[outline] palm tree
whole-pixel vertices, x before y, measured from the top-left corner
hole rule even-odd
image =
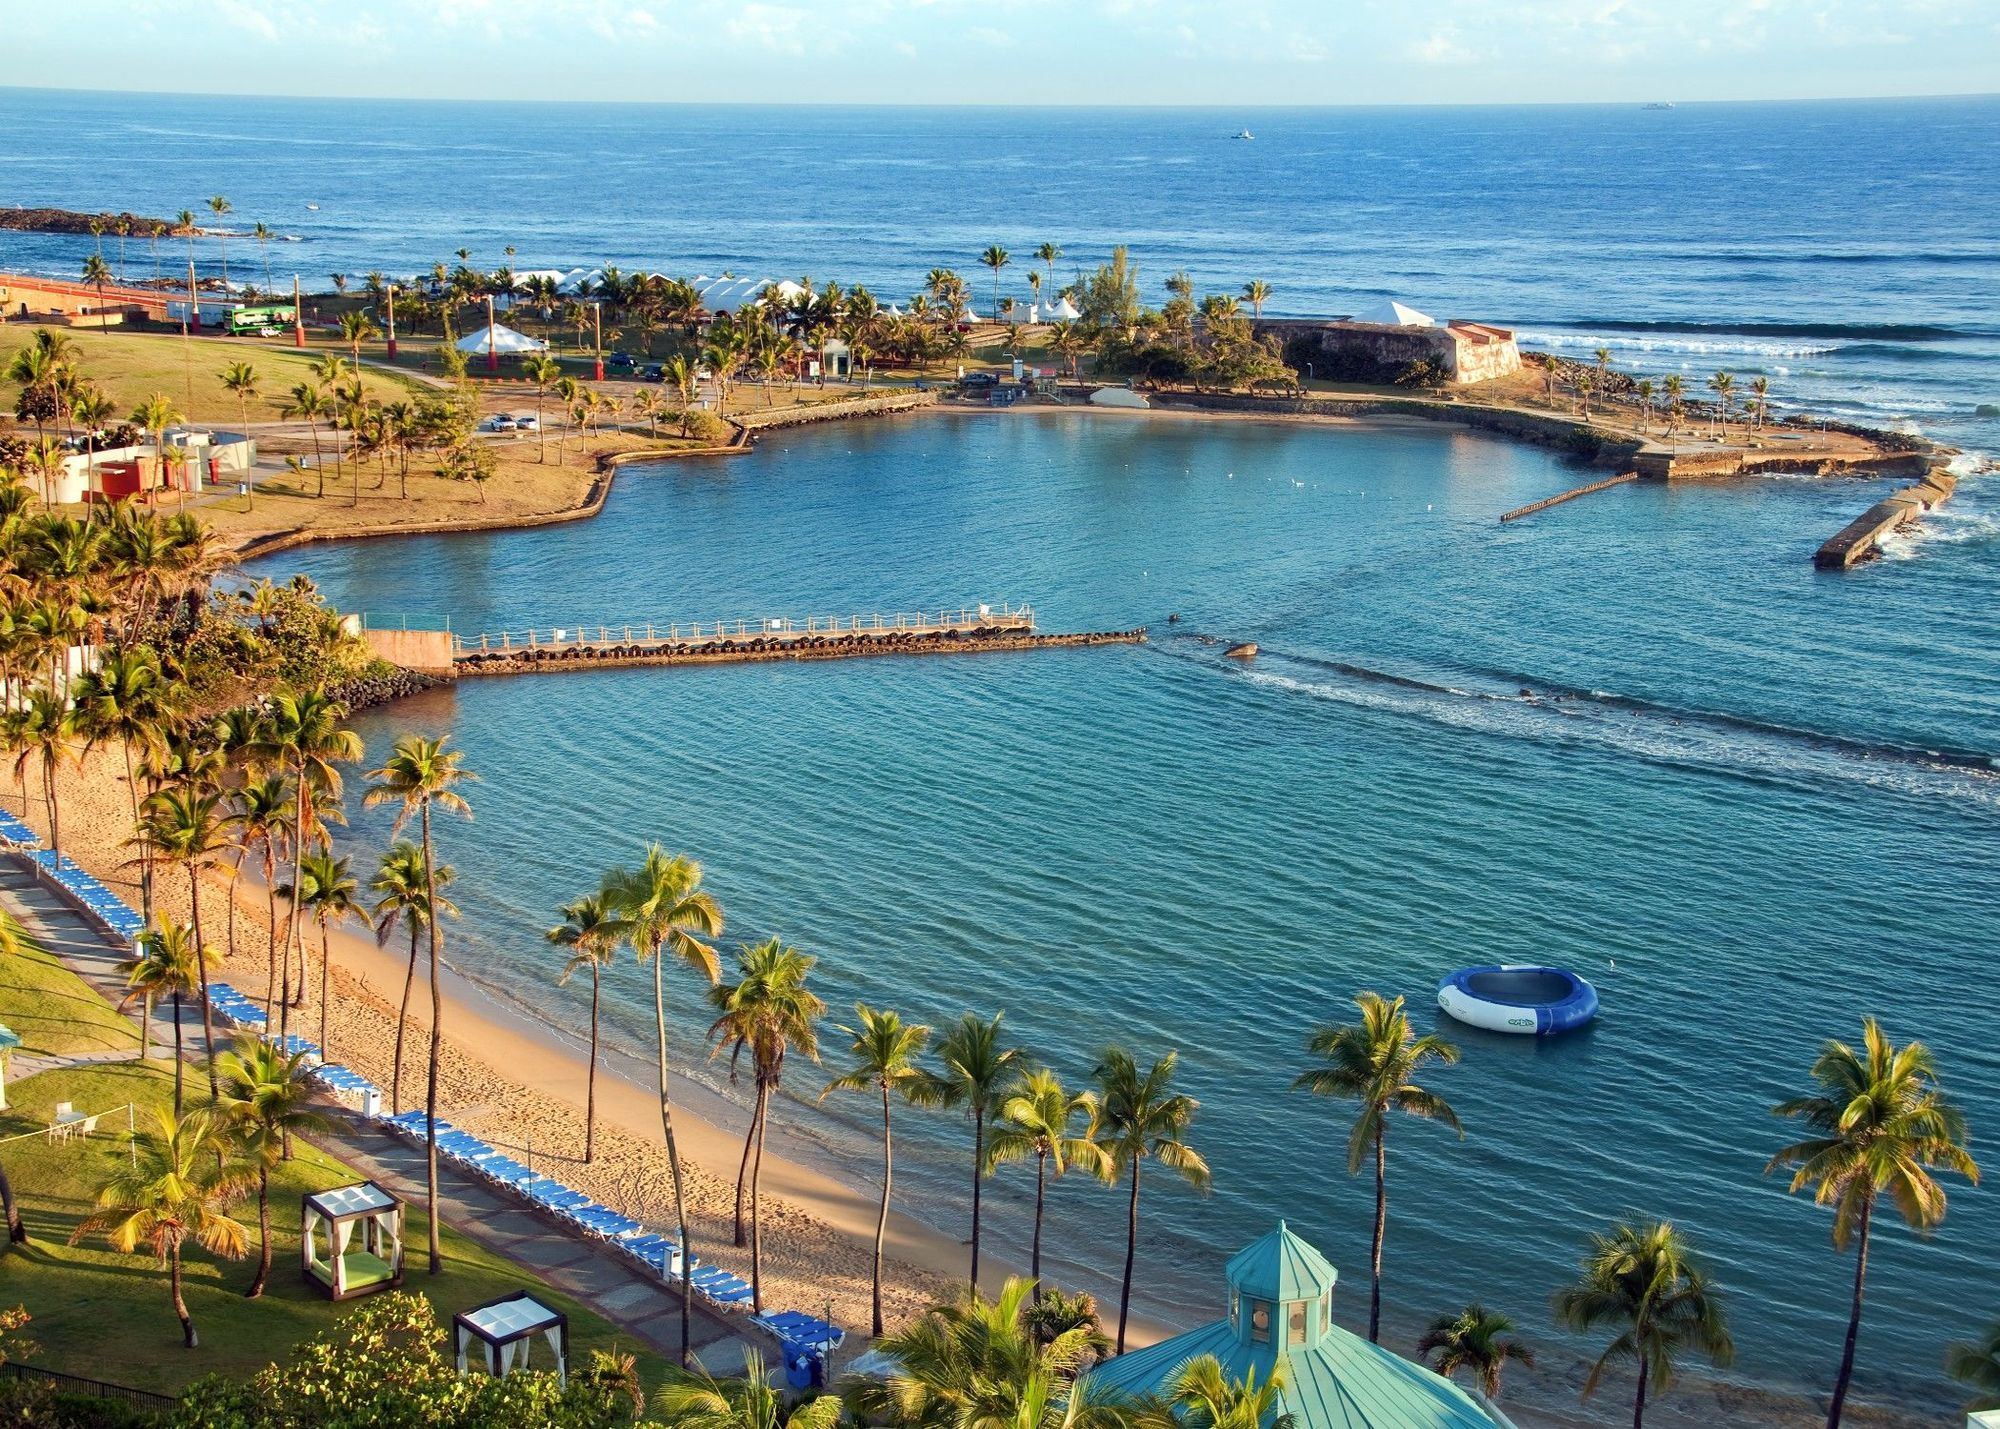
[[[1277,1413],[1286,1383],[1284,1361],[1276,1362],[1266,1383],[1258,1384],[1254,1365],[1243,1381],[1230,1380],[1215,1355],[1199,1355],[1183,1363],[1163,1386],[1163,1397],[1173,1412],[1173,1420],[1187,1429],[1292,1429],[1296,1419],[1289,1413]]]
[[[591,1029],[587,1080],[585,1165],[594,1160],[594,1095],[599,1043],[601,986],[602,970],[614,960],[626,928],[617,915],[615,890],[608,886],[579,898],[561,908],[565,922],[545,932],[546,941],[568,952],[560,980],[565,985],[575,973],[587,969],[591,979]]]
[[[1432,1060],[1449,1066],[1459,1058],[1456,1047],[1434,1034],[1417,1038],[1409,1023],[1401,995],[1390,1001],[1369,990],[1354,999],[1363,1017],[1358,1025],[1320,1027],[1308,1040],[1308,1052],[1327,1064],[1302,1073],[1293,1084],[1316,1095],[1355,1100],[1361,1105],[1348,1139],[1348,1174],[1357,1175],[1372,1143],[1375,1171],[1376,1207],[1372,1242],[1369,1340],[1379,1338],[1382,1252],[1386,1227],[1385,1136],[1390,1111],[1445,1123],[1464,1136],[1456,1114],[1441,1097],[1415,1084],[1420,1071]]]
[[[2000,1408],[2000,1321],[1988,1328],[1977,1343],[1954,1343],[1947,1348],[1946,1369],[1952,1378],[1973,1388],[1980,1396],[1966,1408],[1969,1415]]]
[[[471,807],[454,786],[476,780],[477,776],[461,766],[462,754],[445,749],[449,740],[407,734],[396,741],[384,765],[369,774],[375,782],[363,800],[369,806],[390,802],[400,806],[391,834],[399,833],[413,812],[419,817],[428,907],[437,907],[432,830],[433,807],[471,818]],[[437,1213],[437,1089],[442,1037],[441,934],[437,917],[425,919],[429,941],[429,977],[431,1020],[426,1090],[426,1194],[428,1219],[428,1270],[433,1276],[443,1270]]]
[[[653,1397],[653,1407],[662,1412],[661,1420],[680,1429],[838,1429],[845,1408],[839,1396],[831,1394],[804,1395],[788,1405],[784,1396],[771,1385],[771,1377],[760,1351],[747,1345],[744,1350],[744,1370],[741,1376],[717,1376],[704,1369],[684,1370],[669,1379]]]
[[[204,982],[196,940],[186,925],[169,925],[165,928],[145,930],[135,941],[135,955],[117,964],[117,970],[125,979],[128,992],[121,1007],[137,999],[142,1005],[142,1057],[150,1053],[149,1012],[164,997],[172,1002],[175,1051],[173,1109],[177,1117],[182,1110],[184,1095],[184,1066],[181,1010],[184,997],[195,995]]]
[[[1254,320],[1261,320],[1263,304],[1270,298],[1272,290],[1268,283],[1261,279],[1248,282],[1243,289],[1243,298],[1252,305]]]
[[[227,819],[234,829],[234,842],[238,852],[231,876],[238,872],[252,850],[260,850],[267,905],[267,1018],[275,1015],[274,999],[279,980],[277,966],[280,926],[275,907],[279,883],[276,872],[285,823],[292,803],[292,787],[280,772],[248,777],[234,792],[235,811]],[[228,924],[231,957],[235,952],[235,899],[232,893]],[[259,749],[265,736],[261,722],[258,726]]]
[[[358,373],[360,366],[360,344],[378,335],[378,329],[372,320],[362,311],[351,310],[340,315],[340,331],[342,341],[348,344],[355,369]]]
[[[216,1058],[221,1085],[214,1107],[225,1118],[236,1149],[256,1168],[260,1249],[258,1268],[245,1298],[261,1297],[273,1262],[269,1206],[269,1175],[272,1168],[288,1157],[291,1136],[331,1130],[332,1122],[312,1107],[315,1090],[303,1053],[293,1054],[247,1030],[237,1034],[233,1047]]]
[[[883,1181],[873,1251],[871,1305],[871,1334],[879,1339],[884,1330],[882,1303],[882,1260],[893,1178],[892,1096],[914,1099],[919,1094],[926,1075],[917,1062],[929,1040],[932,1029],[920,1024],[905,1024],[895,1011],[855,1004],[858,1027],[839,1029],[851,1038],[852,1068],[829,1082],[821,1098],[837,1090],[858,1091],[879,1090],[882,1108],[883,1148]]]
[[[291,388],[289,399],[280,413],[287,418],[302,419],[308,424],[314,447],[314,466],[318,481],[317,498],[324,498],[324,475],[318,427],[321,419],[329,415],[330,407],[322,390],[314,382],[302,381]]]
[[[1533,1369],[1536,1357],[1529,1346],[1511,1334],[1515,1327],[1510,1318],[1473,1302],[1454,1314],[1443,1315],[1434,1320],[1417,1344],[1418,1358],[1438,1373],[1449,1378],[1464,1370],[1473,1376],[1481,1392],[1490,1401],[1500,1394],[1503,1369],[1511,1361]]]
[[[171,399],[163,392],[154,392],[136,406],[129,419],[152,438],[156,460],[165,466],[164,435],[166,430],[185,419],[174,409]]]
[[[306,856],[301,862],[302,893],[297,902],[310,911],[323,936],[319,988],[320,1022],[318,1040],[322,1059],[330,1063],[335,1061],[330,1044],[329,1009],[330,926],[361,911],[358,882],[351,874],[351,857],[335,857],[330,850],[320,849]]]
[[[1594,1235],[1578,1281],[1554,1293],[1555,1316],[1566,1327],[1582,1333],[1613,1325],[1620,1331],[1591,1367],[1582,1391],[1586,1400],[1596,1391],[1606,1368],[1614,1361],[1629,1359],[1638,1365],[1632,1429],[1641,1429],[1649,1388],[1663,1393],[1671,1384],[1677,1355],[1687,1350],[1698,1350],[1718,1366],[1726,1366],[1733,1358],[1734,1349],[1722,1303],[1671,1222],[1657,1222],[1639,1226],[1618,1224],[1609,1235]]]
[[[1721,435],[1726,437],[1734,389],[1734,377],[1726,371],[1718,371],[1707,382],[1708,389],[1716,394],[1716,417],[1721,429]]]
[[[272,278],[268,253],[268,241],[272,235],[271,231],[265,223],[260,221],[254,225],[253,235],[258,242],[266,276],[266,292],[275,291]]]
[[[708,1031],[719,1056],[728,1049],[733,1079],[738,1059],[746,1050],[751,1058],[755,1090],[755,1108],[739,1170],[735,1212],[735,1244],[744,1244],[744,1189],[746,1168],[748,1176],[753,1307],[761,1313],[761,1168],[772,1095],[779,1090],[786,1056],[793,1048],[815,1062],[819,1061],[816,1025],[827,1006],[805,985],[816,960],[773,938],[757,945],[739,947],[737,982],[712,986],[709,997],[718,1014]]]
[[[1758,376],[1751,384],[1752,397],[1749,405],[1753,413],[1757,429],[1761,430],[1765,424],[1768,413],[1769,378],[1764,376]]]
[[[1612,359],[1610,348],[1601,346],[1594,350],[1593,355],[1597,369],[1596,391],[1608,392],[1609,384],[1609,369]]]
[[[1792,1169],[1791,1193],[1812,1187],[1816,1202],[1834,1209],[1833,1240],[1836,1249],[1857,1248],[1850,1311],[1841,1362],[1826,1429],[1837,1429],[1851,1381],[1862,1314],[1872,1225],[1878,1199],[1887,1193],[1905,1223],[1920,1235],[1929,1235],[1945,1219],[1947,1197],[1932,1171],[1956,1172],[1976,1186],[1980,1170],[1966,1149],[1965,1118],[1940,1090],[1931,1053],[1921,1041],[1895,1047],[1873,1017],[1865,1019],[1862,1053],[1835,1039],[1825,1043],[1810,1072],[1821,1092],[1781,1103],[1774,1114],[1803,1121],[1811,1135],[1773,1155],[1765,1170]]]
[[[1634,386],[1634,391],[1639,401],[1641,412],[1641,432],[1648,430],[1654,406],[1655,387],[1651,379],[1639,379]]]
[[[108,312],[105,306],[103,292],[105,283],[112,278],[109,266],[100,254],[87,255],[81,273],[83,282],[94,284],[97,290],[100,314],[100,330],[109,326]]]
[[[1044,242],[1036,249],[1036,257],[1045,264],[1047,271],[1047,280],[1050,287],[1054,288],[1053,263],[1062,256],[1063,249],[1054,242]]]
[[[1031,1276],[1037,1301],[1042,1295],[1041,1251],[1047,1183],[1051,1173],[1059,1179],[1074,1165],[1109,1185],[1116,1175],[1116,1162],[1097,1138],[1100,1108],[1093,1092],[1068,1093],[1053,1070],[1044,1067],[1026,1073],[1000,1107],[1000,1121],[992,1131],[987,1150],[988,1170],[1033,1155],[1037,1168],[1035,1212],[1031,1251]]]
[[[663,973],[669,955],[714,985],[719,975],[716,953],[706,940],[720,935],[724,916],[715,898],[701,888],[702,872],[699,863],[683,856],[669,855],[655,843],[635,870],[616,870],[609,877],[625,927],[625,937],[641,965],[651,964],[655,1007],[658,1085],[663,1131],[673,1187],[678,1244],[686,1267],[695,1263],[688,1235],[683,1174],[671,1115]],[[682,1328],[680,1355],[683,1368],[691,1355],[692,1295],[680,1295]]]
[[[208,968],[216,961],[206,947],[202,928],[200,891],[204,873],[230,844],[224,832],[227,821],[219,812],[220,796],[213,791],[190,787],[165,787],[148,796],[134,839],[149,857],[180,866],[187,874],[192,922],[188,929],[201,1000],[205,1048],[211,1057],[217,1045],[208,993]],[[216,1076],[212,1063],[209,1069],[210,1093],[215,1094]]]
[[[231,211],[232,206],[225,197],[218,195],[207,200],[207,206],[215,216],[219,220]],[[226,258],[226,234],[219,228],[217,233],[222,280],[226,291],[228,283],[228,274]]]
[[[117,1161],[98,1192],[95,1210],[78,1224],[69,1240],[74,1245],[93,1234],[102,1234],[115,1250],[130,1254],[144,1244],[168,1270],[171,1302],[188,1350],[198,1347],[198,1336],[182,1292],[182,1253],[188,1241],[225,1258],[241,1258],[247,1251],[246,1229],[228,1214],[228,1205],[248,1188],[249,1168],[233,1156],[222,1120],[212,1109],[203,1107],[180,1116],[162,1109],[158,1115],[158,1130],[134,1137],[131,1162]]]
[[[146,646],[114,650],[102,658],[95,668],[80,675],[73,686],[76,724],[87,734],[86,749],[105,737],[118,739],[122,750],[134,825],[140,821],[139,781],[135,771],[135,750],[145,754],[158,747],[179,702],[178,693],[162,671],[157,655]],[[150,923],[153,910],[152,861],[148,857],[141,862],[142,913]]]
[[[222,386],[238,397],[240,413],[246,436],[248,432],[247,401],[258,395],[258,376],[253,366],[247,362],[238,361],[227,366],[219,375]]]
[[[61,852],[57,774],[63,765],[76,762],[74,712],[62,698],[39,686],[17,702],[15,734],[19,741],[15,772],[25,788],[25,770],[31,762],[39,762],[52,851]]]
[[[1107,1049],[1092,1073],[1100,1091],[1099,1122],[1102,1143],[1112,1160],[1113,1173],[1129,1169],[1128,1242],[1123,1274],[1115,1353],[1123,1354],[1138,1232],[1141,1163],[1150,1157],[1205,1194],[1211,1176],[1207,1161],[1183,1139],[1200,1105],[1194,1098],[1170,1090],[1178,1061],[1176,1052],[1168,1051],[1142,1073],[1130,1053],[1115,1046]]]
[[[1662,390],[1667,407],[1669,435],[1677,428],[1684,411],[1683,399],[1685,387],[1684,379],[1677,374],[1671,374],[1663,379]]]
[[[999,305],[999,284],[1001,270],[1010,263],[1011,257],[1007,250],[997,244],[987,246],[980,256],[981,263],[992,271],[994,284],[994,309],[992,314],[997,320]]]
[[[400,1113],[400,1082],[407,1017],[417,964],[419,940],[435,908],[439,916],[457,916],[457,906],[437,891],[449,886],[456,874],[450,865],[431,871],[420,846],[407,840],[398,840],[385,852],[369,887],[380,895],[371,910],[378,943],[384,945],[400,923],[408,928],[410,944],[393,1058],[391,1098],[392,1114]]]
[[[996,1116],[1019,1070],[1021,1051],[1002,1044],[1002,1012],[984,1020],[969,1011],[935,1045],[943,1071],[930,1074],[918,1092],[918,1099],[927,1105],[942,1108],[962,1108],[973,1124],[973,1145],[969,1287],[977,1288],[980,1247],[983,1180],[987,1173],[986,1141],[988,1122]]]

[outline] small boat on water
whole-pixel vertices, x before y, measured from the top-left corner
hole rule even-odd
[[[1487,965],[1461,969],[1442,980],[1438,990],[1439,1008],[1456,1020],[1492,1031],[1527,1036],[1549,1036],[1578,1029],[1596,1018],[1599,1006],[1597,992],[1589,982],[1568,969],[1535,965]]]
[[[313,211],[318,211],[319,205],[316,203],[309,202],[305,204],[306,209]]]
[[[1254,139],[1253,133],[1246,128],[1240,131],[1234,138],[1240,141],[1250,141]]]

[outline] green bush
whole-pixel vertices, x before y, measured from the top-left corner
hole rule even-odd
[[[1584,461],[1594,460],[1602,453],[1605,438],[1597,431],[1587,426],[1575,426],[1563,435],[1561,446],[1566,453]]]

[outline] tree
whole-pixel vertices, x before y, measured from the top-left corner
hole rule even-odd
[[[164,466],[166,458],[165,447],[165,431],[184,420],[165,393],[156,391],[135,407],[130,417],[131,421],[152,438],[156,460]]]
[[[1454,1314],[1443,1315],[1434,1320],[1416,1346],[1419,1359],[1440,1374],[1452,1379],[1462,1371],[1471,1374],[1485,1398],[1492,1400],[1500,1395],[1502,1374],[1507,1363],[1514,1362],[1530,1368],[1535,1364],[1534,1352],[1527,1344],[1512,1335],[1514,1324],[1506,1315],[1486,1309],[1475,1301]]]
[[[1037,1169],[1035,1212],[1031,1249],[1031,1276],[1037,1301],[1042,1295],[1041,1252],[1047,1185],[1051,1172],[1058,1180],[1074,1165],[1109,1185],[1116,1173],[1116,1163],[1097,1137],[1099,1114],[1098,1100],[1092,1092],[1068,1093],[1053,1070],[1043,1067],[1026,1073],[1003,1103],[986,1151],[989,1170],[1033,1155]]]
[[[589,970],[591,982],[591,1028],[587,1080],[585,1165],[594,1160],[595,1079],[598,1059],[602,970],[614,960],[626,929],[617,912],[615,890],[607,886],[561,907],[564,923],[546,931],[545,940],[567,953],[560,980],[564,985],[579,971]]]
[[[1128,1242],[1123,1272],[1115,1353],[1123,1354],[1138,1234],[1141,1163],[1150,1157],[1205,1194],[1211,1180],[1208,1162],[1183,1139],[1200,1105],[1194,1098],[1171,1090],[1178,1054],[1169,1050],[1142,1073],[1130,1053],[1120,1047],[1107,1048],[1092,1074],[1099,1086],[1099,1122],[1101,1143],[1111,1158],[1113,1172],[1129,1171]]]
[[[228,275],[226,255],[226,231],[218,228],[216,232],[223,285],[226,291],[228,285]],[[218,221],[231,211],[232,207],[230,203],[225,197],[218,195],[207,200],[207,206],[216,217]]]
[[[314,382],[302,381],[290,388],[290,398],[280,412],[284,417],[302,419],[308,424],[314,448],[314,466],[318,481],[316,498],[324,498],[324,474],[319,435],[319,421],[329,414],[330,409],[323,391]],[[358,503],[358,491],[355,498]]]
[[[259,1233],[259,1263],[245,1298],[260,1298],[273,1263],[269,1206],[269,1173],[288,1154],[291,1136],[332,1130],[333,1123],[311,1106],[316,1091],[303,1053],[290,1053],[247,1029],[238,1033],[231,1048],[216,1058],[220,1089],[215,1102],[237,1151],[254,1167],[257,1181]]]
[[[320,849],[306,856],[301,862],[302,891],[296,903],[310,911],[322,934],[319,992],[320,1019],[318,1041],[322,1059],[330,1063],[335,1060],[330,1043],[329,1008],[330,929],[332,924],[361,911],[358,882],[351,874],[351,857],[335,857],[330,850]]]
[[[174,1066],[174,1115],[180,1115],[184,1098],[184,1066],[181,1011],[184,997],[196,995],[204,979],[200,972],[196,941],[186,925],[170,925],[164,928],[144,931],[135,941],[135,954],[116,965],[129,991],[120,1006],[139,1000],[142,1008],[142,1057],[150,1053],[149,1010],[164,998],[172,1004],[175,1053]]]
[[[930,1107],[962,1109],[973,1125],[973,1143],[969,1287],[977,1289],[981,1234],[982,1188],[987,1171],[986,1143],[988,1123],[998,1114],[1019,1069],[1021,1050],[1002,1044],[1002,1013],[984,1020],[969,1012],[937,1042],[935,1049],[943,1070],[930,1074],[918,1091],[918,1099]]]
[[[1387,1215],[1385,1142],[1389,1113],[1396,1112],[1442,1122],[1464,1135],[1456,1114],[1444,1099],[1416,1084],[1416,1078],[1432,1060],[1449,1066],[1459,1058],[1456,1047],[1434,1034],[1418,1038],[1409,1024],[1402,996],[1387,1001],[1374,992],[1363,992],[1354,1000],[1363,1017],[1358,1025],[1320,1027],[1308,1040],[1308,1052],[1325,1063],[1298,1076],[1293,1085],[1317,1095],[1355,1100],[1360,1106],[1348,1139],[1348,1174],[1358,1174],[1371,1145],[1374,1157],[1376,1206],[1371,1259],[1370,1341],[1379,1339],[1382,1260]]]
[[[1954,1379],[1972,1388],[1980,1396],[1966,1407],[1969,1414],[2000,1408],[2000,1321],[1988,1327],[1981,1339],[1974,1343],[1955,1343],[1948,1347],[1946,1357],[1946,1372]]]
[[[135,771],[135,752],[148,753],[159,745],[180,702],[177,691],[162,671],[157,654],[146,646],[115,649],[75,680],[72,690],[77,728],[86,735],[86,749],[107,738],[117,740],[121,746],[134,825],[140,821],[139,781]],[[142,912],[149,923],[153,912],[152,862],[147,856],[141,862]]]
[[[771,1377],[760,1351],[747,1346],[744,1351],[744,1370],[742,1376],[718,1376],[700,1368],[675,1375],[655,1394],[653,1403],[665,1421],[679,1429],[836,1429],[842,1420],[843,1403],[837,1394],[805,1394],[791,1403],[770,1384]]]
[[[64,700],[45,688],[37,687],[18,700],[14,713],[16,721],[11,731],[19,741],[15,772],[25,788],[25,771],[30,762],[39,762],[50,834],[50,848],[59,854],[61,848],[57,775],[62,766],[76,762],[74,713]]]
[[[651,965],[654,997],[659,1102],[674,1196],[677,1239],[685,1265],[692,1266],[695,1258],[689,1242],[683,1172],[673,1126],[669,1083],[663,971],[669,955],[714,985],[719,975],[716,953],[706,940],[721,935],[724,914],[713,896],[701,888],[702,872],[698,861],[667,853],[655,843],[635,870],[616,870],[609,881],[616,890],[618,909],[626,924],[626,938],[641,966]],[[692,1295],[680,1295],[682,1330],[680,1356],[683,1368],[691,1355]]]
[[[434,909],[441,916],[457,916],[457,906],[437,891],[449,886],[456,873],[449,865],[431,871],[422,849],[410,840],[398,840],[384,853],[369,887],[380,895],[371,910],[378,944],[385,945],[400,923],[408,929],[410,944],[392,1065],[391,1114],[400,1114],[400,1084],[407,1017],[416,971],[420,936],[428,926]]]
[[[999,293],[1000,271],[1011,262],[1011,257],[1007,250],[997,244],[987,246],[980,256],[981,263],[992,271],[994,287],[994,311],[992,315],[997,319],[1000,302]]]
[[[821,1098],[837,1090],[864,1092],[872,1088],[880,1092],[882,1110],[883,1182],[873,1249],[871,1304],[871,1334],[878,1338],[885,1332],[882,1305],[882,1261],[893,1179],[893,1135],[891,1111],[893,1097],[912,1099],[920,1093],[925,1074],[918,1064],[932,1031],[922,1024],[905,1024],[895,1011],[855,1004],[858,1027],[839,1029],[851,1038],[851,1069],[829,1082]]]
[[[1953,1172],[1977,1186],[1980,1169],[1967,1151],[1965,1118],[1941,1091],[1931,1053],[1921,1041],[1895,1047],[1872,1016],[1864,1020],[1864,1048],[1859,1052],[1836,1039],[1826,1042],[1809,1073],[1821,1091],[1779,1104],[1773,1114],[1802,1121],[1811,1134],[1804,1140],[1783,1147],[1772,1157],[1765,1170],[1791,1169],[1790,1192],[1812,1188],[1816,1203],[1833,1208],[1832,1238],[1837,1250],[1855,1246],[1856,1260],[1844,1348],[1826,1425],[1837,1429],[1851,1381],[1862,1314],[1872,1226],[1878,1201],[1886,1193],[1907,1226],[1927,1237],[1946,1217],[1947,1198],[1933,1171]]]
[[[248,1188],[249,1169],[233,1155],[222,1121],[210,1108],[199,1108],[182,1117],[162,1109],[158,1115],[158,1130],[134,1137],[131,1162],[116,1161],[97,1194],[96,1209],[79,1223],[69,1239],[72,1245],[99,1233],[117,1250],[128,1254],[145,1245],[168,1270],[172,1308],[182,1328],[185,1349],[197,1348],[198,1336],[182,1292],[182,1254],[187,1241],[230,1260],[247,1253],[246,1229],[228,1214],[228,1205]]]
[[[1270,296],[1272,291],[1270,285],[1262,280],[1252,280],[1243,288],[1243,298],[1252,305],[1254,319],[1261,321],[1263,306]]]
[[[100,254],[87,255],[82,268],[82,278],[84,282],[94,284],[97,290],[99,306],[99,329],[108,328],[109,319],[104,300],[104,285],[112,276],[109,266]]]
[[[1591,1367],[1582,1392],[1585,1400],[1594,1394],[1608,1365],[1627,1358],[1638,1365],[1632,1429],[1641,1429],[1649,1389],[1664,1393],[1671,1385],[1677,1355],[1689,1350],[1699,1351],[1719,1367],[1731,1362],[1734,1349],[1722,1303],[1671,1221],[1639,1225],[1618,1224],[1609,1235],[1594,1235],[1578,1281],[1557,1291],[1553,1298],[1554,1315],[1566,1327],[1582,1333],[1613,1325],[1621,1330]]]
[[[816,1024],[826,1009],[825,1003],[806,986],[816,960],[773,938],[757,945],[739,947],[736,982],[712,986],[708,998],[718,1014],[708,1031],[719,1057],[726,1048],[730,1055],[732,1080],[743,1052],[750,1054],[755,1090],[755,1107],[739,1170],[735,1210],[735,1244],[743,1245],[745,1170],[748,1174],[753,1307],[761,1314],[761,1169],[772,1095],[780,1088],[786,1056],[795,1049],[815,1062],[819,1061]]]
[[[233,872],[238,872],[252,850],[260,852],[267,906],[267,972],[266,1019],[276,1020],[275,1002],[279,981],[277,965],[280,925],[275,906],[279,887],[277,865],[292,800],[292,788],[283,773],[274,772],[247,777],[234,791],[235,810],[226,821],[234,828],[234,842],[239,852]],[[235,951],[235,900],[232,894],[229,916],[230,955]],[[258,727],[259,749],[263,748],[266,732],[261,722]]]
[[[351,359],[358,374],[360,364],[360,344],[377,336],[379,331],[373,321],[362,311],[351,310],[341,314],[339,321],[341,338],[350,348]]]
[[[1045,264],[1047,271],[1047,280],[1050,286],[1054,287],[1053,264],[1061,256],[1063,251],[1060,246],[1052,242],[1044,242],[1036,249],[1036,257]]]
[[[248,433],[247,402],[260,394],[258,388],[259,380],[255,368],[248,362],[238,361],[228,365],[219,375],[223,387],[238,397],[240,413],[246,437]]]
[[[1726,438],[1735,385],[1733,376],[1725,371],[1717,371],[1707,382],[1708,389],[1716,395],[1716,419],[1720,426],[1721,435]]]
[[[366,806],[395,802],[399,807],[392,834],[399,833],[413,813],[419,818],[428,908],[437,907],[431,813],[436,808],[471,818],[471,807],[454,786],[476,780],[477,776],[462,767],[462,754],[447,750],[448,739],[406,734],[396,741],[385,763],[368,776],[376,782],[365,795]],[[426,1088],[426,1190],[429,1274],[443,1271],[437,1211],[437,1091],[442,1039],[441,938],[439,920],[434,916],[427,918],[431,1020]]]
[[[1163,1387],[1166,1404],[1174,1411],[1174,1421],[1188,1429],[1291,1429],[1295,1422],[1291,1413],[1277,1413],[1285,1383],[1284,1361],[1276,1362],[1266,1383],[1258,1384],[1254,1365],[1243,1381],[1231,1381],[1215,1355],[1199,1355],[1182,1364]]]
[[[201,922],[200,892],[204,872],[229,845],[224,829],[227,821],[219,812],[220,796],[213,791],[190,787],[167,787],[148,795],[135,838],[148,857],[179,865],[187,876],[192,920],[187,929],[201,1002],[205,1049],[212,1055],[217,1044],[208,992],[208,969],[216,960],[206,947]],[[217,1090],[213,1064],[209,1068],[210,1096]]]
[[[1769,377],[1759,376],[1751,384],[1751,398],[1748,404],[1754,417],[1756,428],[1761,431],[1767,421],[1769,402]]]

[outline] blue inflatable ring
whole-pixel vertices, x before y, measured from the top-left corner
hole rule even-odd
[[[1488,1030],[1519,1035],[1548,1036],[1567,1032],[1588,1024],[1597,1016],[1599,1004],[1596,990],[1589,982],[1567,969],[1535,965],[1486,965],[1460,969],[1441,981],[1438,991],[1438,1005],[1454,1019]]]

